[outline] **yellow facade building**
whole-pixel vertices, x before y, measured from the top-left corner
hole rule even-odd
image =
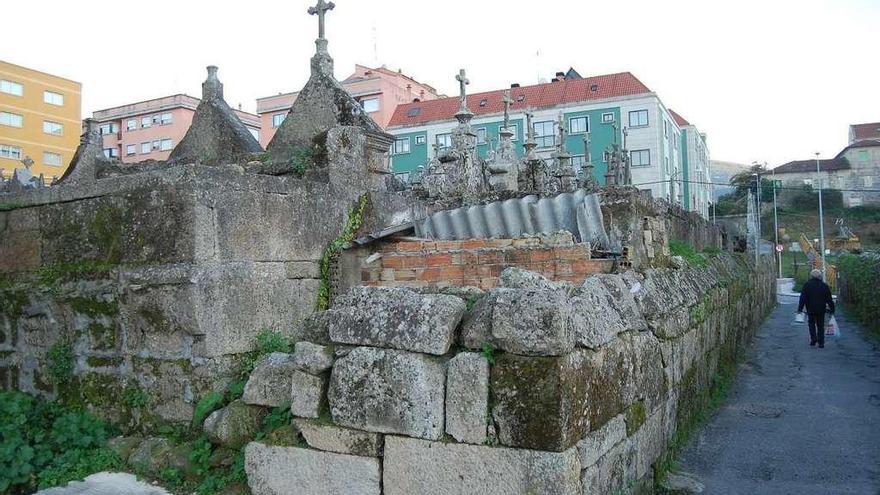
[[[12,64],[0,60],[0,170],[7,180],[16,168],[24,168],[23,161],[33,161],[31,171],[36,177],[43,173],[47,183],[53,177],[60,177],[71,162],[81,134],[81,83]]]

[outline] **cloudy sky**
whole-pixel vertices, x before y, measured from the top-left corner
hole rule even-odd
[[[879,0],[545,0],[541,1],[469,0],[335,0],[337,8],[328,15],[328,36],[338,79],[348,76],[356,63],[396,68],[451,95],[458,90],[454,77],[460,67],[467,68],[473,92],[504,88],[513,82],[533,84],[573,65],[583,76],[631,71],[673,108],[708,134],[712,158],[739,162],[766,161],[773,165],[814,155],[833,156],[844,146],[849,123],[880,121],[880,64],[876,63],[880,14]],[[253,112],[256,98],[299,89],[305,82],[317,32],[316,18],[305,15],[309,0],[183,1],[30,0],[7,5],[1,59],[83,82],[83,116],[99,109],[180,92],[199,96],[205,65],[218,64],[229,103]]]

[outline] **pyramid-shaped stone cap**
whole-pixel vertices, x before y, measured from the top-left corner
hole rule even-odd
[[[217,79],[217,66],[208,66],[208,79],[202,84],[202,99],[196,110],[192,123],[184,138],[172,151],[169,161],[175,162],[198,163],[205,165],[217,165],[239,161],[249,154],[263,152],[262,147],[225,101],[223,97],[223,84]]]
[[[311,75],[309,80],[299,93],[287,116],[267,148],[273,162],[285,162],[293,156],[297,149],[312,147],[315,143],[315,138],[324,134],[334,126],[348,126],[357,127],[365,131],[368,137],[367,146],[375,151],[386,152],[393,141],[393,136],[387,133],[368,115],[364,112],[359,102],[352,97],[332,75],[333,63],[326,50],[326,40],[317,39],[318,50],[311,63]]]
[[[97,171],[99,164],[111,162],[103,153],[103,140],[100,134],[98,121],[92,119],[85,119],[83,123],[83,132],[81,136],[80,143],[68,168],[59,180],[57,184],[68,186],[94,184],[97,179]]]

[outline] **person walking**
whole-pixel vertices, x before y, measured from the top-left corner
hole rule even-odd
[[[822,271],[815,269],[811,271],[811,279],[805,283],[802,289],[799,301],[798,312],[801,313],[806,307],[810,337],[810,345],[814,346],[818,343],[818,348],[824,348],[825,337],[824,320],[826,309],[832,316],[835,311],[835,306],[830,288],[822,279]]]

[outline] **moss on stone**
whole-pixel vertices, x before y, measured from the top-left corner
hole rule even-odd
[[[94,368],[98,368],[117,367],[122,365],[125,360],[121,357],[110,357],[90,356],[86,358],[86,362],[87,366]]]
[[[624,419],[626,426],[627,436],[631,436],[639,430],[646,421],[647,417],[644,401],[638,401],[633,404],[626,410]]]
[[[124,243],[124,226],[126,222],[125,215],[123,209],[106,202],[104,202],[98,206],[90,226],[90,231],[94,238],[98,251],[105,256],[104,261],[117,263],[122,259]]]
[[[96,322],[94,322],[88,325],[88,332],[90,340],[90,345],[93,350],[109,351],[117,349],[117,333],[115,328],[106,326]]]
[[[94,318],[100,316],[116,316],[119,312],[119,307],[117,301],[108,302],[93,298],[75,297],[68,301],[71,307],[76,312]]]

